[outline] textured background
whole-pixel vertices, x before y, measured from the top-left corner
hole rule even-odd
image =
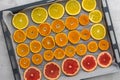
[[[12,73],[11,67],[8,55],[5,44],[3,34],[1,28],[0,30],[0,79],[5,80],[14,80]],[[119,32],[120,28],[120,14],[119,16],[120,12],[120,0],[113,0],[115,1],[111,0],[107,0],[109,5],[110,11],[110,15],[111,13],[113,23],[115,30],[119,46],[120,46],[120,41],[119,41],[120,39],[120,35],[119,37],[120,33],[120,30]],[[15,7],[13,6],[25,4],[29,2],[29,3],[31,2],[38,1],[40,0],[0,0],[0,10],[2,10],[6,8]],[[120,80],[120,72],[118,73],[117,73],[106,75],[93,78],[89,79],[86,80]]]

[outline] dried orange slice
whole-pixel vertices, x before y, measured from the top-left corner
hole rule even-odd
[[[67,17],[67,18],[65,22],[66,28],[69,30],[73,30],[77,28],[79,24],[78,19],[72,16],[71,16]]]
[[[90,41],[92,42],[89,42],[87,46],[89,51],[92,52],[96,52],[98,50],[98,46],[96,42],[94,41]]]
[[[38,28],[39,32],[42,36],[48,36],[51,32],[51,28],[49,23],[43,23],[41,24],[40,24]]]
[[[30,39],[36,39],[38,36],[38,30],[36,26],[31,26],[27,28],[26,32],[26,36]]]
[[[108,50],[109,48],[109,42],[106,40],[100,40],[98,44],[99,48],[102,50]]]
[[[46,36],[48,37],[44,37],[42,40],[42,46],[46,49],[51,49],[55,47],[55,42],[53,37],[51,36]]]
[[[46,50],[45,52],[44,50],[44,55],[43,55],[45,60],[47,61],[51,61],[54,57],[54,54],[52,50]]]
[[[41,51],[42,47],[41,43],[39,41],[35,40],[34,40],[30,42],[30,49],[33,53],[37,53]]]
[[[84,44],[78,44],[76,47],[76,53],[80,56],[84,56],[86,54],[87,50],[87,46]]]
[[[84,26],[88,25],[89,23],[89,19],[88,15],[84,14],[82,14],[79,18],[79,23]]]
[[[42,63],[43,59],[42,55],[37,53],[38,54],[33,54],[32,58],[32,62],[36,65],[40,65]]]
[[[64,33],[58,33],[57,35],[56,33],[55,39],[56,43],[59,47],[63,47],[64,46],[68,43],[68,39],[66,34]]]
[[[75,47],[71,45],[70,45],[65,48],[65,52],[66,56],[70,57],[74,57],[75,53]]]
[[[90,38],[90,31],[88,29],[84,29],[80,32],[81,38],[81,39],[85,40],[89,40]]]
[[[57,48],[56,50],[55,48],[54,54],[55,58],[59,60],[64,58],[65,56],[65,51],[61,48]]]
[[[68,0],[65,6],[66,12],[70,15],[75,15],[79,14],[81,10],[81,6],[79,2],[77,1],[79,0]]]
[[[20,67],[24,69],[28,68],[30,65],[30,59],[26,57],[22,58],[20,58],[19,63]]]
[[[68,38],[71,43],[74,44],[78,43],[80,40],[80,33],[76,30],[72,30],[74,31],[70,31],[68,34]]]
[[[54,20],[52,23],[51,27],[53,31],[53,32],[58,33],[63,31],[65,27],[65,25],[63,21],[64,20],[57,19],[59,20]]]
[[[27,44],[23,43],[19,44],[18,44],[16,49],[17,53],[18,56],[23,57],[27,56],[29,53],[30,52],[29,47]]]
[[[26,35],[24,31],[22,30],[16,30],[13,35],[13,38],[15,42],[20,43],[24,42],[26,39]]]

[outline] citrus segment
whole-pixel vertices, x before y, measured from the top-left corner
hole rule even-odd
[[[56,50],[55,48],[54,54],[55,58],[59,60],[64,58],[65,56],[65,51],[61,48],[57,48]]]
[[[32,62],[36,65],[40,65],[41,64],[43,60],[42,55],[37,53],[38,54],[33,54],[32,58]]]
[[[89,42],[87,46],[89,51],[92,52],[96,52],[98,50],[98,46],[96,42],[94,41],[90,41],[92,42]]]
[[[99,48],[102,50],[108,50],[109,48],[109,42],[106,40],[100,40],[98,44]]]
[[[81,38],[81,39],[85,40],[85,41],[90,39],[90,31],[88,29],[84,29],[80,32]]]
[[[26,57],[22,58],[20,58],[19,63],[20,67],[24,69],[28,68],[30,65],[30,59]]]
[[[54,58],[54,54],[52,50],[46,50],[45,52],[44,50],[44,55],[43,56],[46,61],[50,61]]]
[[[89,23],[89,19],[88,15],[84,14],[82,14],[79,18],[79,23],[84,26],[88,25]]]
[[[74,57],[75,53],[75,47],[70,45],[69,47],[68,45],[65,49],[65,52],[66,56],[70,57]]]
[[[87,50],[87,48],[85,44],[78,44],[76,47],[76,53],[80,56],[84,56],[86,54]]]

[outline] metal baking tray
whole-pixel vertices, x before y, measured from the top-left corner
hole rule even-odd
[[[40,6],[47,8],[48,8],[49,5],[55,2],[56,2],[60,3],[64,5],[67,0],[44,0],[40,1],[24,5],[12,8],[6,10],[0,11],[0,24],[2,27],[7,48],[9,57],[10,59],[13,72],[14,78],[16,80],[23,80],[23,72],[24,70],[19,67],[18,62],[19,57],[16,54],[15,48],[16,44],[15,43],[12,39],[11,37],[13,33],[14,29],[10,28],[12,26],[10,21],[8,20],[11,20],[11,16],[16,13],[20,12],[24,12],[29,15],[30,15],[30,11],[35,7]],[[96,0],[97,2],[97,8],[95,9],[99,9],[103,14],[103,20],[104,21],[100,22],[106,26],[107,34],[106,38],[110,43],[110,49],[107,51],[110,52],[113,57],[113,63],[110,67],[106,68],[102,68],[98,67],[97,68],[95,71],[91,72],[85,72],[82,70],[80,70],[80,71],[76,76],[72,77],[64,76],[66,75],[62,74],[61,75],[59,79],[60,80],[77,80],[84,79],[97,76],[108,74],[120,71],[120,54],[119,50],[115,33],[113,24],[112,23],[110,14],[107,2],[107,0]],[[42,70],[43,67],[46,62],[43,62],[42,65],[36,66]],[[53,60],[53,62],[55,62],[59,64],[61,63],[61,61]],[[80,14],[74,17],[78,17],[81,13],[86,13],[86,12],[82,10]],[[100,51],[99,49],[97,53],[92,55],[97,56]],[[51,20],[50,18],[46,21],[51,23],[52,19]],[[66,13],[62,19],[65,19],[67,15]],[[77,56],[74,57],[80,60],[81,58]],[[87,28],[89,29],[89,26],[93,25],[91,24],[86,27]],[[87,43],[82,41],[79,43],[85,43],[85,44]],[[36,25],[36,24],[31,22],[31,24]],[[94,39],[91,38],[88,42]],[[42,79],[43,80],[45,80],[44,76]],[[81,28],[78,28],[78,30],[81,30]],[[91,52],[87,52],[88,55]],[[34,66],[36,65],[31,64]],[[79,0],[80,2],[82,1],[80,0]],[[67,33],[66,31],[65,33]],[[29,43],[29,40],[28,41]]]

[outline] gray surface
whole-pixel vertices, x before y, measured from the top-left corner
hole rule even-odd
[[[0,28],[0,53],[1,51],[0,55],[1,53],[0,58],[0,68],[1,72],[0,70],[0,76],[2,80],[14,80],[13,77],[11,67],[9,60],[8,54],[6,50],[6,47],[4,41],[2,30]],[[120,40],[120,35],[119,37],[120,31],[120,19],[119,15],[120,11],[119,6],[120,8],[119,2],[120,4],[120,0],[113,0],[115,1],[111,0],[108,0],[109,6],[110,6],[110,10],[111,14],[115,29],[117,37],[117,39]],[[119,77],[120,73],[120,72],[118,73],[108,75],[100,76],[102,77],[97,77],[89,79],[86,80],[116,80],[114,79],[119,80],[120,80],[120,75]],[[12,1],[10,0],[3,0],[5,1],[2,0],[3,2],[8,1]],[[2,9],[4,8],[2,6],[5,6],[2,4],[3,5],[1,6],[0,7],[2,7]],[[120,46],[120,42],[118,41],[118,43]],[[6,3],[8,2],[4,3],[7,5]],[[1,4],[1,1],[0,3]]]

